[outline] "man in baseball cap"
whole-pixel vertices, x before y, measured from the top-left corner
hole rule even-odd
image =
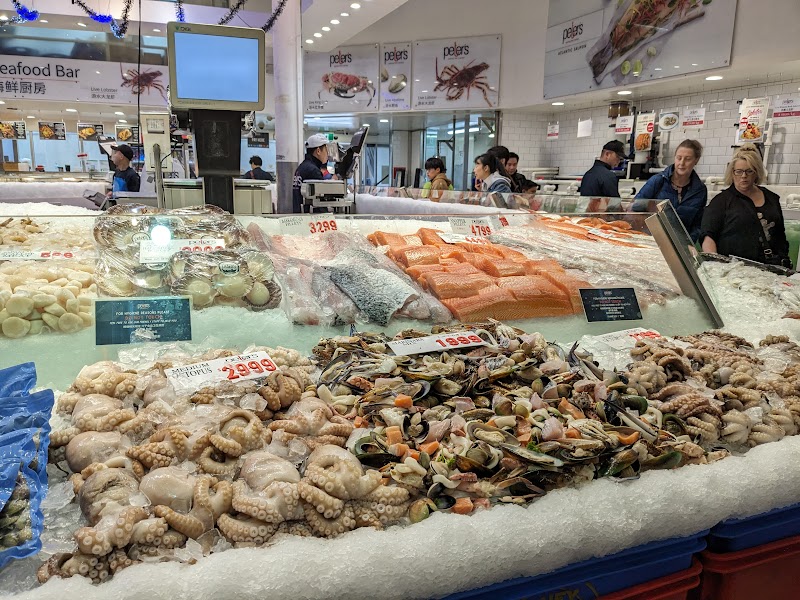
[[[322,172],[322,168],[327,165],[329,153],[328,148],[329,141],[327,136],[323,134],[314,134],[308,138],[305,143],[306,153],[304,161],[298,167],[295,173],[293,184],[293,213],[301,213],[303,210],[303,198],[301,192],[301,187],[304,181],[311,180],[323,180],[324,176]]]
[[[111,194],[114,195],[119,192],[140,192],[140,176],[130,165],[134,155],[133,149],[128,144],[112,145],[111,160],[114,164],[116,168],[113,180],[113,189]]]
[[[584,175],[581,181],[580,188],[581,196],[612,198],[619,198],[618,177],[611,171],[618,166],[626,157],[624,144],[618,140],[611,140],[604,145],[599,159],[595,160],[593,166]]]

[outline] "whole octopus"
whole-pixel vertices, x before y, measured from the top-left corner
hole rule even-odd
[[[419,522],[438,510],[464,515],[499,504],[526,504],[554,489],[603,477],[634,479],[643,471],[709,463],[752,446],[797,434],[800,423],[800,348],[782,336],[770,336],[758,347],[719,331],[676,339],[658,338],[637,343],[626,371],[604,370],[576,346],[566,349],[494,320],[473,326],[483,345],[410,356],[392,355],[385,334],[368,333],[324,339],[313,349],[313,361],[286,349],[266,349],[280,369],[266,376],[238,383],[224,382],[190,390],[176,389],[165,373],[168,368],[237,354],[231,350],[217,350],[197,356],[168,356],[138,369],[109,361],[85,367],[59,400],[51,442],[51,461],[66,463],[85,522],[74,532],[75,551],[53,555],[39,570],[40,581],[79,574],[101,583],[119,570],[146,560],[188,560],[183,549],[191,545],[206,554],[234,546],[260,546],[286,535],[332,537],[360,528]],[[419,337],[427,332],[409,330],[398,333],[396,339]],[[458,328],[436,327],[433,332],[457,334]]]

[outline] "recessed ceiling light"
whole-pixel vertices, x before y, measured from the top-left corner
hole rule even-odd
[[[380,122],[383,123],[387,123],[390,121],[387,119],[380,119]]]
[[[157,28],[155,28],[154,27],[153,32],[161,32],[161,30]]]
[[[35,119],[37,117],[30,115],[25,118],[31,119]]]
[[[662,68],[658,67],[657,67],[653,69],[655,70],[653,71],[659,71],[663,70]]]
[[[118,111],[117,111],[113,114],[120,116],[124,116],[124,112]]]
[[[100,74],[100,71],[96,71],[96,74]]]
[[[77,109],[69,108],[65,109],[66,112],[77,112]]]
[[[553,102],[552,105],[555,106],[564,106],[564,102]]]
[[[691,66],[699,66],[699,64],[697,63],[691,63]]]
[[[118,122],[120,123],[127,124],[128,121],[124,119],[119,119]]]
[[[1,100],[0,101],[0,105],[6,104],[5,103],[5,102]]]
[[[317,38],[321,38],[322,36],[322,34],[318,32],[317,32],[312,35]]]
[[[428,90],[422,90],[421,93],[428,93]]]
[[[619,95],[630,95],[634,92],[627,90],[623,90],[616,93]]]
[[[356,10],[361,8],[361,5],[358,3],[352,3],[350,6],[351,8]]]
[[[350,16],[349,13],[345,12],[340,13],[340,16],[344,17],[348,17]]]
[[[39,20],[40,23],[49,23],[49,21],[47,20]]]
[[[5,15],[0,15],[0,21],[8,21],[9,19],[9,17]]]
[[[340,21],[336,19],[334,19],[330,21],[331,24],[336,25],[340,24]]]
[[[677,65],[674,66],[675,69],[679,69],[681,67]]]
[[[331,31],[331,28],[327,26],[323,26],[322,29],[322,31],[328,32]]]
[[[723,76],[716,75],[712,75],[705,78],[708,81],[715,81],[722,80],[723,78]]]
[[[314,40],[310,39],[305,40],[305,43],[308,44],[313,44],[314,42]]]
[[[488,135],[488,138],[495,138],[495,134],[493,133],[492,133]]]
[[[81,22],[77,22],[77,25],[83,27],[87,27],[87,25],[85,23]]]

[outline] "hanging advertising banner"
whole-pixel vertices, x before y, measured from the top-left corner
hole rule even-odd
[[[99,137],[104,136],[104,126],[101,124],[78,123],[77,128],[78,135],[81,140],[88,141],[97,141]]]
[[[141,99],[141,106],[167,107],[168,71],[166,66],[146,65],[101,61],[91,61],[4,55],[0,55],[0,99],[24,99],[85,102],[107,104],[137,104],[137,99]]]
[[[577,138],[591,137],[593,129],[593,123],[592,119],[588,119],[584,120],[579,120],[577,130]]]
[[[729,65],[730,61],[737,0],[658,0],[645,2],[641,0],[582,0],[578,1],[550,0],[544,70],[544,97],[549,98],[686,74]]]
[[[412,49],[412,43],[382,44],[380,54],[381,65],[380,70],[380,111],[410,110],[412,87],[411,83]]]
[[[661,132],[665,132],[670,131],[677,128],[680,122],[680,118],[677,112],[670,111],[668,112],[662,112],[659,117],[658,126]]]
[[[138,126],[120,125],[115,125],[115,136],[117,141],[130,145],[138,145],[140,139]]]
[[[800,117],[800,96],[788,96],[777,100],[773,112],[773,119],[790,119]]]
[[[761,142],[764,140],[767,115],[769,109],[770,99],[769,97],[747,99],[746,97],[742,102],[740,109],[740,119],[736,142],[740,144],[748,142]]]
[[[269,148],[269,132],[252,132],[247,139],[247,144],[249,148]]]
[[[417,109],[459,109],[464,108],[493,109],[499,107],[502,36],[498,35],[415,42],[413,56],[413,107]]]
[[[554,141],[559,139],[559,122],[552,124],[548,124],[546,137],[547,141]]]
[[[623,116],[617,117],[615,128],[615,135],[630,135],[633,131],[634,119],[636,118],[632,115],[627,116]]]
[[[377,111],[379,103],[376,98],[380,72],[379,46],[375,44],[339,48],[328,53],[305,52],[304,61],[304,84],[306,113],[331,113]]]
[[[653,134],[655,126],[655,112],[649,113],[639,113],[636,120],[634,147],[634,151],[649,151],[651,147]]]
[[[690,108],[683,109],[683,113],[681,121],[681,127],[685,129],[699,129],[705,126],[705,119],[706,107]]]
[[[61,141],[66,140],[66,128],[64,122],[43,122],[39,121],[38,126],[39,136],[40,140],[53,141]]]
[[[5,139],[18,140],[22,140],[27,138],[25,121],[2,121],[0,124],[0,138]]]

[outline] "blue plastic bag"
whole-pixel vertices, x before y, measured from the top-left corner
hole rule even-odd
[[[0,460],[0,533],[0,570],[11,560],[29,557],[39,552],[42,546],[40,538],[43,530],[43,514],[41,510],[41,502],[44,496],[35,473],[21,463],[19,459],[9,455]]]
[[[34,363],[30,362],[0,370],[0,398],[7,397],[15,397],[27,395],[34,386],[36,382],[36,372]]]
[[[4,397],[0,395],[0,418],[11,416],[17,414],[40,414],[45,415],[49,420],[54,404],[54,395],[52,390],[43,390],[24,396],[18,396]]]
[[[39,485],[46,493],[47,486],[47,474],[46,469],[50,427],[48,421],[41,426],[17,430],[0,435],[0,457],[17,456],[19,461],[25,466],[36,472]]]

